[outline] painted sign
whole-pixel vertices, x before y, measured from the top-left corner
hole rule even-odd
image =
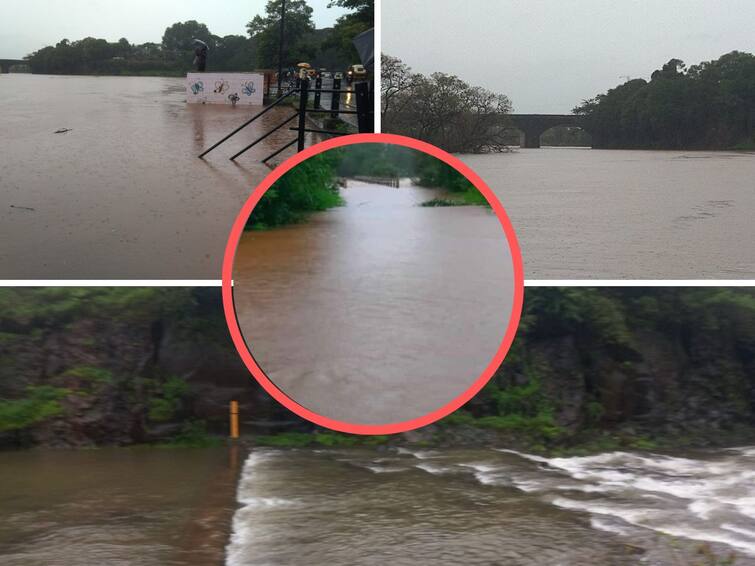
[[[264,87],[264,75],[255,73],[188,73],[187,78],[187,103],[194,103],[219,104],[263,105]]]

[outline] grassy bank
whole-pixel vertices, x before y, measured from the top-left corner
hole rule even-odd
[[[417,175],[414,182],[419,186],[443,189],[448,192],[449,196],[442,198],[436,198],[421,205],[425,207],[470,206],[490,206],[486,199],[468,179],[449,165],[432,157],[423,154],[417,157]]]

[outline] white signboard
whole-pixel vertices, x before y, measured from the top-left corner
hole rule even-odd
[[[187,78],[187,103],[223,104],[232,105],[234,100],[240,105],[263,105],[264,89],[264,75],[255,73],[188,73]]]

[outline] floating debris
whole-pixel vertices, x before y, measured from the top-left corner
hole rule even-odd
[[[10,208],[22,210],[31,211],[36,211],[36,209],[34,208],[26,207],[22,206],[10,205]]]
[[[66,133],[70,131],[72,131],[72,129],[66,128],[62,128],[57,130],[53,133],[57,134],[61,134]]]

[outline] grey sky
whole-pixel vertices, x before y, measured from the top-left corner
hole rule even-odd
[[[567,113],[580,102],[625,81],[625,76],[646,78],[671,58],[680,58],[688,64],[714,59],[731,50],[755,52],[755,3],[751,0],[445,0],[382,0],[382,52],[399,57],[416,71],[427,73],[441,71],[457,75],[468,82],[509,95],[517,113]]]
[[[0,21],[0,58],[20,58],[46,45],[53,45],[64,38],[75,40],[90,36],[115,41],[125,36],[131,43],[160,42],[165,28],[174,23],[193,19],[206,24],[213,34],[221,36],[233,34],[246,34],[245,26],[255,15],[264,11],[267,0],[130,0],[123,2],[108,0],[4,0],[2,4],[2,17]],[[308,0],[308,4],[314,9],[313,18],[318,28],[331,26],[339,16],[346,12],[340,8],[327,8],[328,0]]]

